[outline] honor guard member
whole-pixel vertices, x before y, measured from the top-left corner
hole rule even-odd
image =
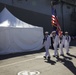
[[[68,32],[65,32],[65,44],[66,54],[70,53],[69,52],[69,44],[71,40],[71,38],[68,34]]]
[[[51,45],[51,40],[49,34],[48,36],[48,32],[45,32],[44,41],[44,45],[46,52],[44,57],[45,59],[50,60],[50,56],[49,49]]]
[[[61,30],[59,37],[59,44],[60,52],[60,56],[64,56],[63,48],[65,39],[64,38],[63,32]]]
[[[59,57],[58,50],[57,49],[59,42],[59,37],[56,33],[56,31],[53,31],[52,34],[53,41],[54,53],[53,57]]]

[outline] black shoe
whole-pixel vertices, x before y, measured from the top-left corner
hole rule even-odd
[[[42,56],[44,57],[45,60],[46,58],[46,56]]]
[[[65,54],[69,55],[69,53],[67,53]]]
[[[54,54],[53,57],[56,57]]]
[[[60,56],[64,56],[64,54],[60,54]]]
[[[49,59],[52,57],[48,56],[48,60]]]
[[[59,55],[56,55],[57,58],[59,58]]]
[[[50,56],[48,56],[47,60],[50,61]]]

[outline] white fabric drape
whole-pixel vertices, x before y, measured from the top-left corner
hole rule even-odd
[[[33,26],[22,21],[13,16],[5,7],[4,9],[1,13],[0,16],[1,14],[0,23],[0,54],[7,54],[11,53],[20,52],[32,51],[41,49],[43,46],[43,44],[42,46],[44,36],[43,33],[43,28],[41,27]]]

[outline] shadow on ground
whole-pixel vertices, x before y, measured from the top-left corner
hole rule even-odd
[[[69,60],[73,60],[69,57],[64,56],[63,60],[62,58],[57,58],[57,62],[60,62],[61,63],[66,67],[75,75],[76,75],[76,68],[72,62]]]
[[[39,53],[46,51],[45,50],[43,47],[41,50],[35,51],[24,52],[14,53],[8,54],[0,55],[0,60],[2,60],[15,57],[27,55]]]
[[[51,65],[55,65],[57,63],[55,61],[51,60],[47,61],[47,60],[44,62],[51,64]]]

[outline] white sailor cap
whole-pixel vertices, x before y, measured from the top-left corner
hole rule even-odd
[[[48,34],[50,32],[46,31],[45,34]]]
[[[56,31],[52,31],[52,35],[54,33],[56,33]]]
[[[68,34],[67,30],[65,33],[66,34]]]

